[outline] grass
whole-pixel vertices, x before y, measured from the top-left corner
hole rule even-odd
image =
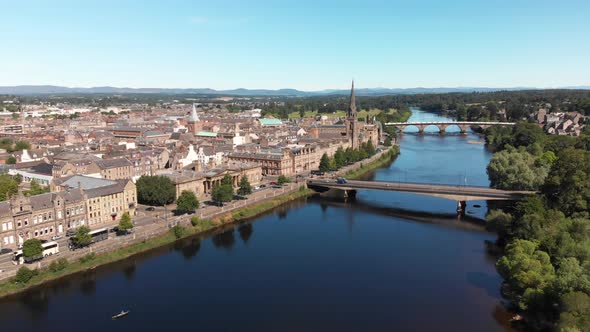
[[[303,186],[297,191],[289,194],[276,197],[270,200],[258,203],[254,205],[242,208],[237,210],[232,213],[232,217],[234,221],[239,221],[251,218],[256,216],[264,212],[268,211],[285,203],[293,200],[307,196],[315,192],[314,191]]]
[[[350,171],[345,174],[345,177],[351,179],[356,179],[360,178],[370,172],[387,165],[395,158],[399,155],[399,146],[393,146],[379,158],[371,163],[363,164],[360,168]]]

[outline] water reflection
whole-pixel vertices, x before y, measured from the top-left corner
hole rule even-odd
[[[94,273],[88,273],[87,275],[83,277],[83,279],[80,284],[80,290],[83,295],[90,296],[94,295],[96,291],[96,281]]]
[[[238,230],[240,237],[244,243],[247,243],[253,233],[253,224],[251,223],[247,223],[240,225],[238,228]]]
[[[126,279],[126,280],[131,281],[134,279],[136,272],[137,269],[136,262],[137,261],[133,260],[123,269],[123,273]]]
[[[213,243],[215,247],[230,250],[232,249],[235,243],[234,229],[233,228],[226,231],[217,234],[212,237],[212,243]]]

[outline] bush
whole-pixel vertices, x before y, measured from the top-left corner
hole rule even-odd
[[[288,178],[283,175],[280,175],[277,180],[277,183],[280,185],[282,185],[286,183],[288,183],[291,181]]]
[[[176,239],[180,239],[181,238],[186,234],[186,230],[183,226],[177,225],[172,228],[172,232],[176,238]]]
[[[21,267],[17,272],[14,281],[18,283],[25,284],[31,280],[32,278],[38,274],[38,270],[32,270],[26,267]]]
[[[60,259],[53,261],[49,266],[49,270],[52,272],[56,272],[64,270],[67,267],[69,263],[66,258],[60,258]]]
[[[197,216],[193,216],[191,219],[191,222],[192,226],[197,226],[200,220],[199,219]]]
[[[80,263],[84,264],[85,263],[89,262],[95,259],[96,257],[95,253],[90,253],[84,256],[79,259]]]

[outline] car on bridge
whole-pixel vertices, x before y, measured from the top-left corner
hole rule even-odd
[[[346,178],[340,177],[338,179],[337,177],[336,183],[339,184],[346,184],[348,182]]]

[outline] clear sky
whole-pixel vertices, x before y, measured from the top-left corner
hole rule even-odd
[[[359,87],[386,87],[390,88],[474,86],[481,87],[548,87],[590,85],[590,0],[584,0],[360,0],[304,0],[286,1],[236,0],[232,1],[122,0],[51,1],[47,0],[4,0],[0,6],[3,14],[0,19],[0,85],[44,84],[87,87],[94,86],[231,89],[236,88],[294,88],[304,90],[348,88],[353,77]]]

